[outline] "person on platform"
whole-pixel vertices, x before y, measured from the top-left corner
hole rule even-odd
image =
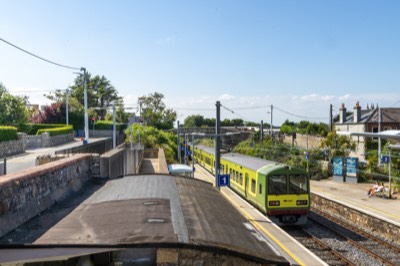
[[[368,193],[368,197],[370,197],[376,195],[378,193],[382,193],[384,190],[384,185],[383,181],[380,185],[377,181],[376,183],[373,187],[369,189],[367,195]]]

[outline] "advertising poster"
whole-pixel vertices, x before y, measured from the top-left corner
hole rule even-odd
[[[338,176],[342,177],[343,175],[343,161],[342,157],[334,157],[333,160],[333,174],[334,176]]]
[[[351,177],[356,177],[357,175],[357,168],[358,158],[347,157],[346,160],[346,176]]]

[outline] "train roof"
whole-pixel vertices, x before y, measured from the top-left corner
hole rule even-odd
[[[237,153],[226,153],[220,156],[222,158],[236,164],[239,164],[251,170],[256,171],[260,170],[261,168],[265,168],[267,165],[269,169],[272,166],[276,166],[281,168],[283,165],[276,162],[250,156]],[[205,146],[201,145],[197,145],[196,147],[207,152],[212,154],[213,156],[215,153],[215,149]]]
[[[206,247],[213,247],[220,250],[229,250],[237,253],[256,258],[263,263],[271,264],[288,264],[285,259],[274,252],[260,235],[256,236],[254,229],[249,228],[249,224],[217,190],[213,189],[212,184],[203,181],[187,178],[156,174],[158,175],[136,175],[108,181],[105,185],[93,194],[67,216],[46,232],[33,243],[46,245],[57,244],[92,244],[97,243],[114,245],[119,244],[140,245],[170,245]]]
[[[220,157],[222,158],[236,164],[240,164],[242,166],[254,171],[257,171],[262,168],[266,166],[268,166],[277,165],[278,163],[271,161],[266,160],[259,158],[249,156],[237,153],[226,153],[228,154],[224,154]]]

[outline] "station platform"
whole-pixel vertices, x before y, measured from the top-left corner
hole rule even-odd
[[[221,187],[220,192],[241,214],[248,221],[249,225],[259,232],[264,240],[283,257],[290,262],[291,265],[328,265],[312,253],[284,231],[277,225],[270,220],[263,214],[230,189],[226,187]],[[199,165],[196,163],[194,177],[201,180],[215,184],[215,177]]]
[[[311,188],[311,192],[328,198],[376,217],[387,221],[390,223],[400,226],[400,194],[393,194],[392,199],[388,199],[376,196],[368,197],[367,193],[368,189],[373,186],[373,184],[367,183],[357,183],[359,184],[338,182],[329,179],[319,181],[311,180],[310,184]],[[384,187],[388,187],[387,183]]]

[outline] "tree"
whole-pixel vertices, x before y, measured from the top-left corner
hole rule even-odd
[[[321,147],[324,148],[328,149],[330,151],[331,157],[336,156],[349,156],[349,155],[351,151],[355,151],[356,147],[356,143],[349,137],[342,135],[337,135],[335,130],[327,134],[326,138],[321,141]]]
[[[8,125],[15,126],[19,128],[27,123],[28,115],[28,111],[26,107],[27,101],[27,97],[15,96],[10,94],[2,83],[0,83],[0,125]]]
[[[141,114],[145,122],[148,126],[152,126],[161,129],[172,129],[177,116],[176,112],[172,109],[166,107],[163,101],[164,95],[160,93],[156,92],[147,96],[139,97],[138,102],[142,109]]]
[[[39,110],[37,114],[33,116],[30,120],[32,123],[41,124],[64,124],[66,121],[66,107],[65,103],[61,102],[57,102],[45,107],[44,105],[43,110]]]
[[[203,125],[204,117],[201,115],[193,115],[186,117],[184,121],[184,126],[185,128],[196,127],[201,127]]]
[[[87,73],[86,77],[87,79],[86,84],[87,90],[88,108],[93,108],[97,115],[95,116],[100,119],[104,119],[106,115],[108,107],[115,101],[119,104],[123,102],[116,89],[106,77],[97,75],[95,77],[91,77],[91,73]],[[84,106],[84,92],[83,73],[80,73],[78,77],[77,76],[74,82],[76,83],[71,87],[71,94],[72,98],[76,98],[81,105]]]

